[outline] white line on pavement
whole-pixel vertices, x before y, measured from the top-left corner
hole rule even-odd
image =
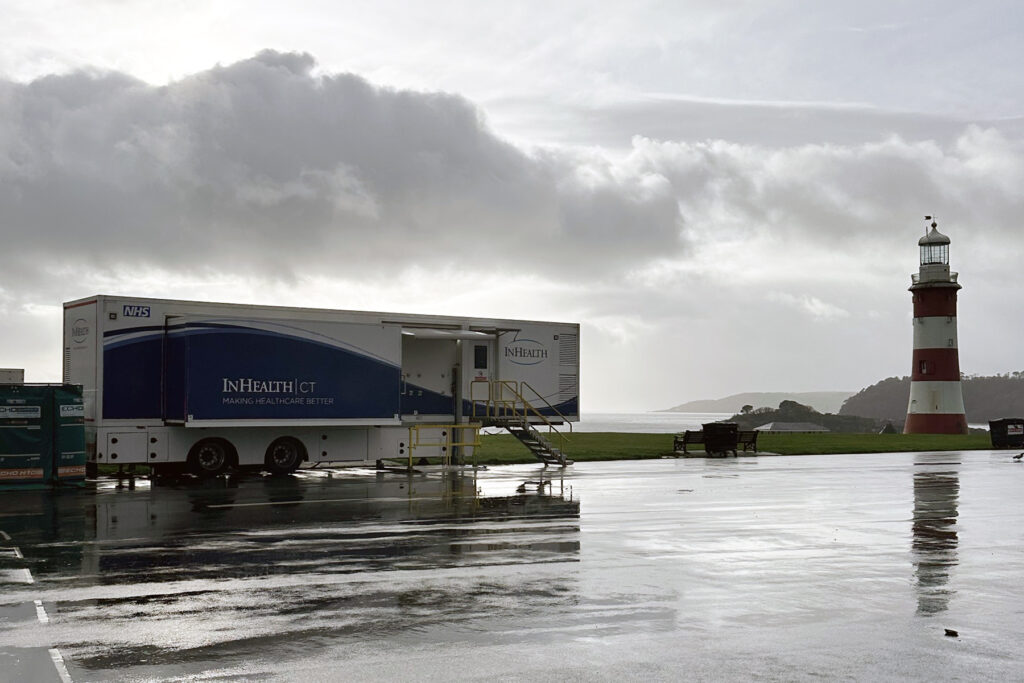
[[[53,648],[48,651],[55,666],[62,683],[73,683],[72,679],[68,671],[62,656],[57,648]]]
[[[37,599],[34,602],[36,609],[37,617],[40,623],[44,623],[44,624],[49,622],[49,618],[42,603],[42,601]]]

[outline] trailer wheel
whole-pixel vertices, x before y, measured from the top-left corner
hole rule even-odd
[[[189,453],[187,461],[189,470],[195,475],[201,478],[211,478],[223,473],[228,467],[230,463],[230,445],[225,441],[218,439],[204,439],[195,444]]]
[[[280,475],[289,474],[298,469],[305,457],[305,449],[300,441],[292,437],[281,437],[272,442],[266,451],[265,460],[265,469],[274,475]]]

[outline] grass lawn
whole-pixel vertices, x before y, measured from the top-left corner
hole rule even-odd
[[[758,451],[786,455],[968,450],[991,449],[989,434],[949,435],[853,434],[832,433],[818,434],[800,434],[764,433],[758,437]],[[566,454],[577,462],[628,459],[658,458],[672,454],[673,434],[587,433],[577,433],[566,437]],[[509,464],[538,462],[511,434],[482,435],[482,447],[476,459],[481,464]]]
[[[816,454],[968,450],[991,449],[989,434],[949,435],[855,434],[832,433],[818,434],[802,434],[762,433],[758,440],[758,451],[784,455],[805,455]],[[565,449],[568,457],[577,462],[659,458],[672,455],[673,434],[605,433],[577,433],[566,436]],[[534,463],[539,461],[510,434],[481,435],[482,448],[477,455],[477,463],[487,465]],[[106,475],[117,472],[117,466],[102,465],[99,470]],[[141,476],[149,472],[147,465],[138,465],[136,469]],[[698,456],[702,453],[699,449],[694,451]]]

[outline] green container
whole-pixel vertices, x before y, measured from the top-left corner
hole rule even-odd
[[[77,385],[52,386],[53,449],[54,469],[55,479],[63,484],[84,481],[86,473],[86,457],[84,427],[84,407],[82,395],[82,387]]]
[[[81,482],[85,477],[84,412],[81,387],[76,385],[44,385],[0,384],[0,486],[14,484],[20,488],[26,486]]]
[[[0,484],[48,484],[52,479],[54,471],[50,445],[52,438],[50,426],[44,418],[52,411],[49,407],[51,400],[46,387],[19,385],[0,385]]]

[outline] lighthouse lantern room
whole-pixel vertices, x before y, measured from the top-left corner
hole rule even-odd
[[[957,274],[949,269],[949,238],[937,231],[937,223],[928,215],[930,231],[926,228],[926,235],[919,240],[920,254],[920,271],[913,275],[911,288],[914,314],[913,354],[910,395],[904,433],[962,434],[968,433],[961,386],[958,353],[956,308],[957,292],[961,287],[957,281]]]

